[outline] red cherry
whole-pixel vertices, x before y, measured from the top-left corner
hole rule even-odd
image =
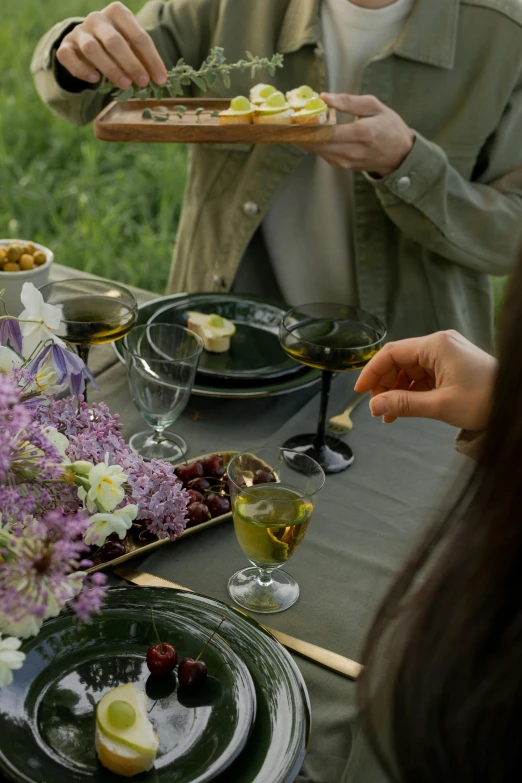
[[[188,506],[187,511],[188,522],[187,523],[187,527],[191,527],[207,521],[211,518],[211,514],[205,503],[197,502]]]
[[[113,541],[107,541],[101,548],[99,554],[102,562],[108,562],[126,553],[126,549],[125,545],[121,542]]]
[[[189,490],[193,490],[198,492],[204,495],[206,491],[210,488],[211,484],[206,478],[196,478],[188,482],[187,487]]]
[[[205,501],[212,517],[213,518],[217,517],[230,512],[231,506],[230,500],[227,497],[221,496],[215,493],[209,493]]]
[[[277,482],[273,474],[265,470],[260,469],[255,472],[253,479],[253,485],[268,483]]]
[[[183,464],[174,469],[177,476],[185,487],[192,479],[203,477],[204,473],[203,467],[200,462],[194,462],[187,465]]]
[[[204,501],[204,496],[199,492],[195,490],[189,489],[187,493],[189,497],[189,500],[188,505],[191,505],[193,503],[203,503]]]
[[[190,689],[196,689],[203,683],[207,676],[207,669],[206,665],[203,661],[190,658],[185,658],[180,662],[178,672],[179,683],[183,688]]]
[[[210,455],[201,460],[204,471],[204,475],[212,478],[221,479],[224,474],[223,458],[218,455]]]
[[[174,647],[167,643],[158,643],[147,650],[146,661],[148,668],[152,675],[160,677],[171,673],[175,668],[177,661],[177,653]]]

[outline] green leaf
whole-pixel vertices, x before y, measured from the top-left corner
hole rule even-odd
[[[213,110],[211,113],[211,117],[218,117],[219,115],[219,111],[217,110]]]
[[[151,97],[152,95],[151,89],[147,87],[145,87],[136,92],[134,97],[140,99],[146,99]]]
[[[119,102],[124,102],[130,99],[134,96],[135,90],[133,85],[128,88],[122,91],[117,95],[116,100]]]
[[[185,61],[183,57],[179,58],[176,64],[177,67],[181,66],[185,64]]]
[[[152,113],[150,109],[147,108],[143,110],[142,115],[141,115],[143,119],[152,119]]]
[[[205,80],[200,76],[192,75],[192,81],[196,84],[198,88],[204,92],[208,91],[207,90],[207,86]]]
[[[160,105],[154,107],[154,111],[157,112],[169,113],[169,109],[167,107]]]
[[[254,61],[254,59],[255,59],[253,55],[250,51],[246,51],[245,53],[249,61]]]
[[[268,71],[270,76],[275,76],[276,70],[277,69],[273,66],[269,66]]]
[[[184,114],[187,110],[187,108],[183,105],[175,105],[173,108],[179,113],[180,113]]]
[[[153,114],[153,119],[157,121],[166,121],[169,119],[169,115],[167,114]]]
[[[185,86],[189,86],[191,83],[191,78],[188,76],[182,76],[180,80],[181,85]]]
[[[113,83],[109,82],[106,81],[99,87],[97,91],[102,94],[107,94],[111,92],[116,89],[117,89]]]
[[[152,85],[152,89],[154,96],[157,100],[161,100],[163,96],[163,88],[157,84],[153,83]]]
[[[229,74],[225,71],[222,75],[224,85],[228,90],[231,86],[231,80]]]
[[[215,83],[217,79],[217,73],[214,71],[209,71],[204,77],[206,81],[208,87],[211,88]]]
[[[5,288],[0,290],[0,298],[2,298],[4,296],[5,292]]]
[[[206,110],[202,107],[200,107],[196,109],[195,112],[196,115],[199,115],[205,111]]]

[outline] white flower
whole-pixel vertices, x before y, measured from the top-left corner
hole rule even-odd
[[[108,454],[104,462],[92,467],[88,475],[88,479],[90,486],[87,496],[88,501],[99,503],[104,510],[110,512],[124,500],[125,493],[121,485],[127,481],[127,476],[119,465],[108,466]]]
[[[77,488],[77,493],[80,500],[91,514],[95,513],[97,509],[96,503],[91,500],[88,496],[87,491],[83,486]]]
[[[27,638],[36,635],[40,630],[44,619],[37,618],[31,615],[28,616],[19,621],[13,622],[5,614],[0,614],[0,633],[21,638]]]
[[[63,459],[68,462],[68,459],[66,454],[66,450],[70,444],[66,436],[61,433],[55,428],[51,426],[43,428],[43,433],[47,439],[58,451]]]
[[[39,346],[49,340],[65,347],[65,344],[62,340],[53,334],[53,330],[59,329],[62,317],[61,308],[46,304],[40,291],[31,283],[25,282],[22,288],[21,301],[25,308],[19,317],[21,322],[20,326],[23,338],[22,353],[27,360]]]
[[[109,535],[116,533],[120,539],[125,538],[126,533],[132,526],[132,522],[136,518],[138,511],[138,505],[130,504],[111,513],[98,513],[92,516],[89,521],[90,525],[85,534],[84,539],[86,544],[90,546],[95,545],[101,546]]]
[[[25,654],[19,651],[21,644],[21,640],[11,636],[0,640],[0,688],[11,685],[13,678],[12,670],[16,670],[21,668],[25,659]]]
[[[22,361],[16,352],[6,346],[0,346],[0,374],[11,374],[15,368],[21,367]]]
[[[30,385],[29,390],[51,395],[56,394],[66,389],[68,385],[68,381],[67,377],[60,385],[58,382],[58,376],[53,366],[51,357],[49,355],[38,369],[33,381]],[[23,338],[23,350],[25,356],[25,338]]]

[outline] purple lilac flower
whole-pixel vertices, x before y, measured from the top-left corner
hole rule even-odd
[[[57,376],[57,381],[58,385],[62,385],[68,378],[72,395],[76,397],[83,393],[85,386],[85,379],[89,380],[94,388],[98,388],[90,371],[83,361],[78,355],[56,343],[52,343],[47,345],[35,358],[28,367],[29,374],[36,375],[38,370],[50,355],[53,368]]]
[[[159,537],[173,540],[182,533],[186,525],[186,510],[188,498],[186,491],[182,489],[171,464],[156,459],[148,463],[130,449],[120,435],[122,426],[117,415],[112,416],[105,404],[93,404],[92,419],[87,406],[83,401],[79,406],[70,398],[52,402],[46,407],[40,409],[38,415],[42,424],[53,426],[68,437],[70,445],[66,453],[71,461],[86,460],[95,463],[102,462],[108,453],[110,465],[120,465],[128,477],[125,502],[138,504],[137,520],[146,522],[149,530]]]
[[[0,607],[12,622],[19,622],[30,616],[40,619],[56,614],[68,601],[82,619],[87,619],[90,613],[99,609],[103,599],[102,579],[91,579],[77,573],[83,554],[88,548],[83,541],[83,536],[88,526],[88,517],[84,514],[67,516],[57,510],[44,515],[40,520],[26,520],[25,526],[17,526],[9,537],[4,553],[10,556],[0,559]],[[82,587],[82,582],[86,589],[86,595],[80,598],[78,594]]]
[[[4,317],[0,322],[0,345],[5,346],[10,342],[11,346],[20,356],[22,352],[22,336],[20,326],[16,318]]]

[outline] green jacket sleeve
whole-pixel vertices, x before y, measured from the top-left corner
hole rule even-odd
[[[137,15],[138,20],[151,36],[168,69],[173,67],[180,56],[193,65],[198,65],[207,55],[211,45],[210,32],[218,14],[219,0],[172,0],[168,4],[158,0],[151,0]],[[60,40],[83,18],[72,18],[57,24],[40,40],[33,57],[31,69],[39,95],[57,116],[79,125],[92,121],[110,98],[89,86],[74,92],[64,89],[57,79],[55,52]]]
[[[483,150],[479,160],[486,160],[476,182],[471,182],[460,175],[450,163],[444,151],[437,145],[418,135],[412,150],[397,170],[382,180],[370,179],[385,210],[392,221],[409,237],[436,254],[472,270],[493,275],[503,275],[510,271],[519,246],[522,230],[522,79],[504,112],[496,131]]]

